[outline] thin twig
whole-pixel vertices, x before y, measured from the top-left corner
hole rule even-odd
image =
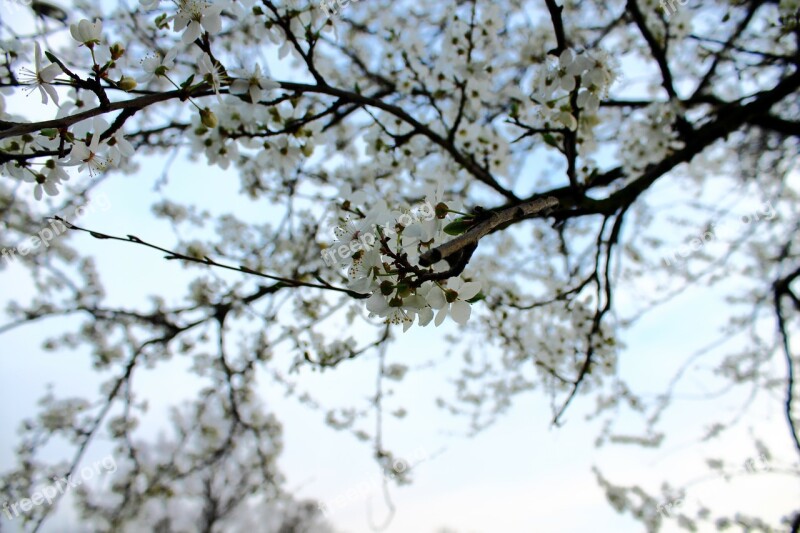
[[[178,260],[196,263],[234,271],[278,281],[289,287],[297,287],[301,286],[342,292],[354,298],[361,299],[367,298],[371,295],[360,293],[328,284],[317,277],[321,284],[312,283],[266,274],[249,268],[243,265],[233,266],[217,262],[206,256],[201,259],[183,254],[146,242],[133,235],[122,237],[114,236],[79,227],[58,216],[52,218],[63,223],[68,229],[85,232],[98,239],[105,240],[115,240],[123,242],[132,243],[155,249],[167,254],[166,260]]]

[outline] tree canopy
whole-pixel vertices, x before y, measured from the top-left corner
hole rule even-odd
[[[660,446],[665,436],[658,426],[680,382],[697,370],[691,363],[707,351],[675,356],[686,361],[661,395],[644,395],[618,371],[627,356],[625,333],[639,318],[679,294],[710,284],[727,298],[726,344],[702,380],[751,402],[764,396],[782,411],[785,443],[752,438],[763,459],[781,448],[799,456],[797,397],[800,253],[799,243],[800,33],[798,0],[673,1],[395,1],[145,0],[111,3],[6,2],[0,28],[0,209],[5,230],[0,235],[4,288],[23,278],[36,289],[27,297],[8,297],[1,334],[29,327],[46,351],[86,353],[103,384],[74,397],[48,393],[22,425],[15,450],[17,465],[0,476],[0,492],[8,502],[20,502],[48,480],[79,474],[90,449],[104,442],[116,460],[109,490],[75,489],[80,514],[97,530],[224,531],[266,526],[271,531],[325,531],[325,510],[289,494],[276,461],[282,449],[280,414],[267,408],[257,386],[262,375],[327,416],[328,424],[372,444],[375,459],[393,484],[411,481],[382,432],[387,380],[400,388],[409,366],[386,357],[389,351],[436,327],[463,366],[438,406],[477,433],[492,425],[523,392],[552,403],[551,424],[558,427],[578,404],[595,406],[589,418],[606,421],[597,444]],[[597,471],[611,505],[657,532],[668,521],[688,530],[736,525],[747,530],[800,529],[800,510],[787,508],[782,516],[734,516],[676,506],[686,492],[666,484],[659,495]],[[105,197],[105,185],[135,175],[140,188],[164,191],[177,181],[190,189],[207,177],[236,181],[240,204],[219,206],[220,198],[162,196],[149,207],[174,233],[143,236],[134,225],[121,225],[116,207],[136,203],[138,198]],[[195,397],[170,409],[170,434],[148,441],[138,433],[149,392],[134,377],[174,358],[187,359],[197,385]],[[120,303],[96,259],[122,247],[137,247],[143,262],[163,255],[162,277],[191,273],[181,298],[166,298],[140,277],[125,281],[147,299]],[[332,379],[344,367],[366,357],[378,357],[377,390],[364,405],[328,410],[296,388],[313,372]],[[56,506],[38,505],[18,518],[34,531],[45,524]],[[707,427],[702,439],[720,438],[739,418]],[[633,433],[615,426],[623,411],[641,422]],[[70,457],[51,460],[48,447],[67,444]],[[81,217],[91,210],[102,225],[83,224]],[[800,476],[797,466],[784,466],[783,475]],[[374,431],[359,422],[374,415]],[[733,212],[737,227],[721,223]],[[240,206],[257,205],[260,217]],[[723,476],[723,464],[708,463]]]

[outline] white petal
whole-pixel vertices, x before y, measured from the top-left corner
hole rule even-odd
[[[458,295],[461,300],[468,300],[472,298],[477,295],[480,291],[481,285],[475,282],[468,282],[463,285],[458,291]]]
[[[261,100],[261,96],[262,92],[257,86],[253,85],[250,88],[249,92],[252,103],[257,103]]]
[[[195,21],[191,21],[188,25],[181,38],[182,42],[187,44],[193,42],[200,37],[201,33],[201,27],[199,23]]]
[[[70,27],[70,33],[73,38],[74,39],[79,42],[83,42],[81,38],[81,36],[78,25],[76,24],[71,24]]]
[[[41,103],[45,106],[48,102],[47,93],[45,89],[45,86],[39,84],[38,88],[41,96]]]
[[[446,299],[442,290],[438,287],[433,287],[426,297],[428,304],[434,309],[441,309],[446,307],[447,303]]]
[[[440,326],[444,321],[447,315],[448,307],[443,307],[445,308],[440,309],[437,314],[436,317],[435,322],[434,322],[436,327]]]
[[[270,90],[280,88],[280,83],[276,82],[276,81],[264,78],[262,78],[259,83],[262,89],[266,90]]]
[[[567,67],[573,60],[573,52],[569,49],[565,49],[559,57],[559,64],[561,68]]]
[[[39,76],[43,81],[47,82],[51,82],[61,73],[61,69],[58,65],[53,63],[44,68],[39,71]]]
[[[248,81],[244,79],[235,79],[230,86],[229,91],[234,94],[245,94],[249,91],[250,85]]]
[[[433,311],[430,307],[426,307],[418,311],[419,321],[419,325],[424,326],[428,325],[434,317]]]
[[[58,105],[59,101],[58,93],[52,85],[44,84],[39,87],[48,93],[48,95],[52,98],[54,102]],[[43,103],[47,103],[44,100]],[[45,100],[47,99],[42,99]]]
[[[203,27],[212,35],[218,33],[221,29],[221,18],[219,14],[212,15],[207,15],[203,17],[202,22]]]
[[[372,313],[380,315],[386,311],[389,307],[388,303],[383,295],[379,292],[375,292],[366,302],[366,308]]]
[[[465,325],[469,319],[471,312],[471,305],[461,300],[451,303],[451,311],[450,313],[454,321],[461,325]]]

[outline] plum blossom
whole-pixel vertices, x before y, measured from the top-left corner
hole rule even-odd
[[[94,45],[100,43],[102,35],[102,21],[97,20],[93,23],[83,18],[79,23],[70,25],[70,33],[75,40],[92,49]]]
[[[279,88],[280,84],[270,79],[263,74],[260,66],[257,62],[252,71],[248,71],[242,70],[237,73],[240,77],[234,80],[230,87],[230,92],[234,94],[249,94],[252,103],[257,103],[262,99],[265,92],[274,89]]]
[[[54,196],[58,195],[57,181],[41,173],[35,172],[29,172],[24,175],[24,181],[30,183],[35,183],[34,192],[34,196],[37,201],[41,201],[43,197],[43,192],[47,193],[48,196]]]
[[[480,292],[480,284],[457,278],[435,282],[418,278],[445,271],[447,267],[443,260],[427,268],[418,267],[419,253],[439,245],[448,238],[443,229],[448,210],[443,200],[445,182],[440,180],[427,188],[425,210],[390,209],[384,199],[376,200],[369,209],[365,208],[367,194],[363,191],[354,192],[351,185],[345,184],[336,196],[345,200],[339,207],[348,212],[357,212],[359,219],[340,218],[340,225],[335,229],[336,241],[321,253],[329,267],[347,267],[348,289],[369,296],[365,303],[370,316],[380,317],[387,324],[402,324],[405,332],[416,322],[423,327],[434,321],[440,326],[449,314],[461,326],[467,322],[471,314],[470,301]],[[439,219],[433,201],[439,206]]]
[[[122,159],[132,157],[135,153],[134,147],[132,145],[124,136],[121,129],[115,132],[107,141],[108,149],[108,154],[107,158],[109,163],[114,166],[118,166]]]
[[[396,297],[389,300],[379,292],[375,292],[367,301],[366,305],[368,310],[373,314],[385,319],[385,323],[390,324],[403,324],[404,331],[408,330],[413,323],[413,319],[409,314],[407,310],[403,308],[402,299]]]
[[[191,43],[200,37],[203,29],[213,35],[218,33],[222,28],[221,15],[222,7],[203,0],[179,0],[178,4],[179,8],[177,13],[174,18],[173,30],[176,32],[184,31],[181,39],[183,43]]]
[[[173,68],[175,59],[177,54],[177,49],[173,48],[166,53],[163,57],[159,54],[154,54],[146,56],[141,62],[141,67],[145,74],[135,79],[140,83],[147,83],[154,77],[164,76],[169,70]]]
[[[94,176],[96,172],[102,172],[107,168],[109,161],[105,154],[108,147],[105,142],[101,142],[100,138],[103,132],[107,130],[108,126],[107,122],[101,118],[95,117],[91,123],[91,133],[87,132],[82,139],[76,139],[69,154],[69,159],[62,165],[69,166],[78,166],[78,170],[81,171],[88,169],[91,176]],[[88,129],[84,123],[79,125],[76,129]]]
[[[199,72],[203,75],[206,82],[211,85],[218,99],[220,98],[219,92],[222,81],[222,74],[218,65],[214,63],[214,62],[208,54],[204,53],[198,62]]]
[[[21,69],[20,80],[23,83],[33,85],[28,92],[28,94],[32,93],[34,89],[38,88],[44,105],[48,104],[48,97],[49,95],[58,106],[59,100],[58,94],[52,84],[57,75],[61,73],[61,68],[54,62],[42,68],[42,52],[39,44],[37,41],[34,46],[35,50],[34,59],[34,71],[24,68]]]
[[[468,301],[476,296],[480,291],[481,287],[479,283],[475,282],[466,282],[459,277],[448,281],[447,288],[440,290],[431,290],[427,297],[427,301],[433,309],[438,310],[435,321],[437,327],[441,325],[448,314],[460,325],[466,324],[471,314],[471,307]]]

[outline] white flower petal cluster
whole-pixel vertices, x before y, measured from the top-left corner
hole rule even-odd
[[[97,20],[93,23],[85,19],[84,19],[75,24],[71,24],[69,29],[72,37],[77,41],[90,48],[101,42],[102,36],[102,21]]]
[[[34,173],[32,172],[24,174],[23,181],[30,183],[35,183],[34,190],[34,196],[37,201],[42,200],[44,192],[49,196],[56,196],[59,194],[58,185],[65,181],[69,181],[69,176],[59,164],[53,159],[49,159],[45,165],[46,171],[41,173]]]
[[[369,313],[382,319],[388,324],[402,324],[405,332],[416,322],[422,327],[432,322],[439,327],[449,315],[458,325],[465,325],[471,316],[471,301],[479,295],[481,287],[479,283],[457,277],[444,280],[419,279],[420,275],[434,274],[446,270],[447,266],[443,261],[427,269],[419,266],[418,259],[421,253],[446,241],[450,237],[443,231],[444,221],[436,213],[437,208],[448,209],[440,200],[444,189],[441,183],[428,188],[430,192],[423,207],[404,211],[391,211],[385,202],[378,202],[368,211],[357,206],[365,197],[362,192],[354,193],[348,184],[342,191],[348,211],[359,213],[363,217],[354,221],[348,217],[335,229],[336,241],[322,253],[328,264],[347,267],[348,288],[359,293],[372,293],[365,303]],[[433,205],[430,200],[439,200]]]
[[[168,71],[174,67],[174,63],[177,53],[177,48],[173,48],[166,53],[163,57],[159,54],[150,54],[141,60],[141,68],[144,73],[135,80],[140,83],[147,83],[155,77],[164,76]]]
[[[34,71],[24,68],[20,74],[20,82],[32,85],[29,94],[38,88],[41,95],[42,105],[48,104],[48,95],[58,106],[59,100],[58,94],[52,84],[56,77],[61,73],[61,69],[57,64],[53,63],[43,67],[42,52],[39,44],[37,41],[34,46],[35,47],[34,62]]]
[[[601,51],[585,52],[578,54],[567,48],[560,54],[557,61],[553,61],[545,68],[539,71],[534,79],[531,98],[541,104],[537,110],[546,126],[555,127],[564,127],[573,131],[577,130],[579,125],[576,114],[588,122],[592,122],[598,111],[600,101],[607,96],[609,88],[617,77],[615,64],[608,55]],[[573,109],[570,96],[577,90],[576,104],[578,109]]]
[[[239,77],[232,82],[230,88],[230,93],[240,95],[249,94],[252,103],[257,103],[262,100],[265,94],[269,91],[280,87],[280,84],[269,78],[262,71],[260,66],[257,62],[255,66],[251,71],[243,70],[233,72]]]
[[[684,144],[679,138],[677,130],[674,126],[679,110],[674,106],[667,102],[665,103],[655,103],[648,106],[639,113],[640,120],[630,122],[630,132],[623,138],[618,156],[622,162],[623,167],[629,175],[634,176],[644,169],[647,165],[661,160],[672,151],[682,148]]]
[[[178,11],[173,20],[173,30],[176,32],[183,32],[181,39],[183,43],[190,43],[198,39],[204,30],[210,34],[215,35],[221,31],[222,26],[221,13],[224,6],[201,0],[179,0],[178,5]]]

